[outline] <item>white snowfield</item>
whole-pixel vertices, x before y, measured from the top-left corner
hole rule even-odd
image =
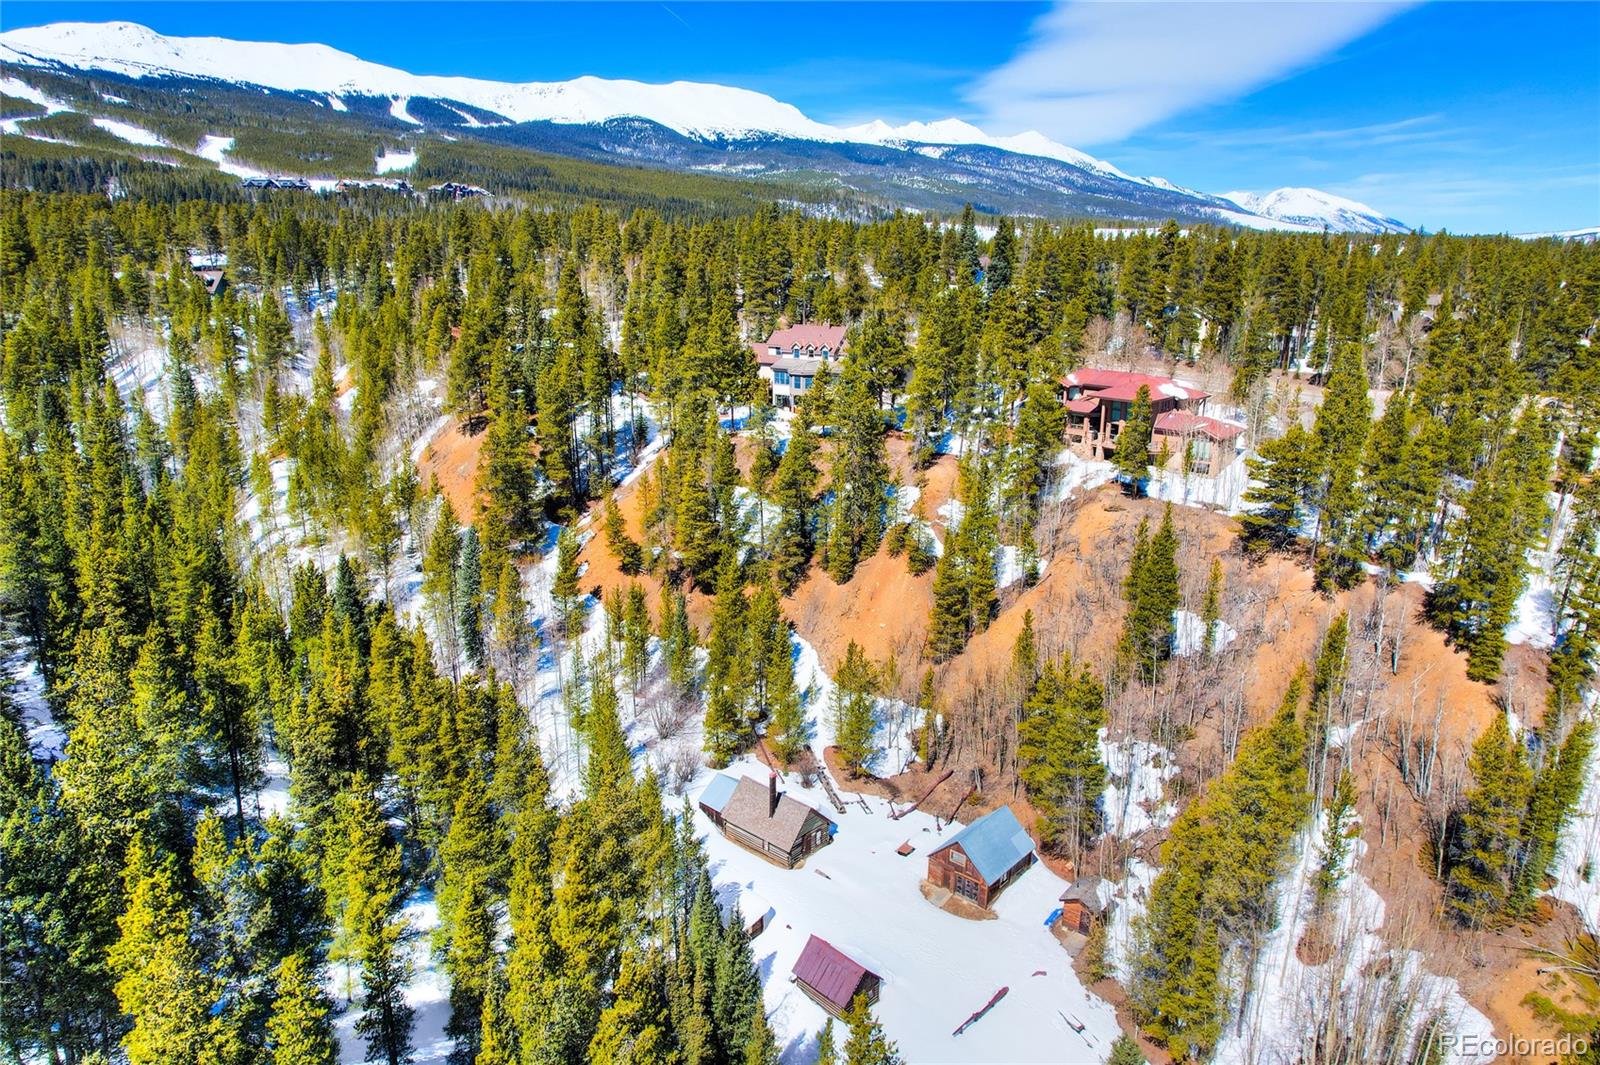
[[[102,117],[93,119],[93,124],[104,131],[132,144],[149,147],[164,147],[167,143],[155,133],[122,121]]]
[[[895,822],[883,798],[847,802],[845,815],[832,808],[820,787],[803,789],[797,776],[788,775],[782,789],[839,823],[833,842],[792,871],[777,867],[726,839],[697,808],[694,823],[705,844],[717,890],[726,903],[749,891],[771,906],[776,916],[750,946],[763,977],[766,1008],[785,1064],[811,1063],[827,1014],[789,980],[794,964],[810,935],[816,934],[884,979],[875,1012],[906,1060],[916,1062],[1103,1062],[1119,1030],[1112,1008],[1079,984],[1066,951],[1044,924],[1068,884],[1038,862],[1003,891],[995,903],[996,920],[973,921],[947,914],[924,899],[919,890],[929,852],[963,826],[958,824],[939,830],[933,817],[916,811]],[[953,1031],[1004,986],[1006,996],[958,1038]],[[745,757],[726,771],[766,782],[766,766]],[[689,794],[696,799],[710,772],[697,779]],[[907,840],[916,850],[904,858],[895,850]],[[836,1038],[841,1048],[846,1031],[836,1023]]]
[[[1056,160],[1106,177],[1178,194],[1205,196],[1163,178],[1132,176],[1107,162],[1034,131],[998,136],[958,118],[894,125],[880,119],[846,128],[813,120],[793,105],[752,90],[699,82],[650,83],[585,76],[562,82],[506,82],[464,77],[420,75],[364,60],[326,45],[236,41],[222,38],[165,36],[139,24],[121,21],[101,23],[62,22],[0,33],[0,62],[106,70],[132,77],[179,75],[317,94],[333,110],[347,110],[341,94],[389,97],[393,117],[410,124],[422,124],[406,109],[409,97],[454,101],[497,114],[513,122],[598,123],[617,118],[642,117],[689,137],[712,140],[772,136],[818,141],[878,144],[902,148],[916,144],[993,147],[1018,154]],[[1229,195],[1210,211],[1220,220],[1254,228],[1353,229],[1370,233],[1409,228],[1351,201],[1303,188],[1269,193],[1264,202],[1285,193],[1303,193],[1282,213],[1260,212]],[[1320,202],[1333,214],[1316,214],[1310,208]],[[1228,202],[1242,203],[1239,211],[1228,210]]]
[[[1376,233],[1407,233],[1411,229],[1400,221],[1385,216],[1368,205],[1316,189],[1300,187],[1283,187],[1264,194],[1236,191],[1219,194],[1221,198],[1236,204],[1250,214],[1309,228],[1320,229],[1325,224],[1337,231]]]

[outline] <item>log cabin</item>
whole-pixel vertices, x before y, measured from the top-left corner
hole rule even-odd
[[[844,954],[826,941],[813,934],[808,940],[794,966],[793,979],[806,994],[834,1016],[842,1018],[857,995],[865,995],[869,1004],[877,1001],[882,980],[879,976]]]
[[[987,909],[1004,887],[1031,866],[1034,859],[1033,841],[1008,806],[1001,806],[963,829],[929,854],[927,880],[936,885]]]
[[[792,868],[806,856],[829,843],[837,825],[813,808],[777,791],[777,773],[770,773],[767,788],[748,778],[718,774],[702,792],[698,806],[727,837],[778,864]]]

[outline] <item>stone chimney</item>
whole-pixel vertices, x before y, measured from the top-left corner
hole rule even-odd
[[[775,816],[779,797],[776,772],[769,770],[769,819]]]

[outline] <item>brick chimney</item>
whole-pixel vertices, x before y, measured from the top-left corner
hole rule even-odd
[[[769,819],[775,816],[779,797],[776,772],[769,770]]]

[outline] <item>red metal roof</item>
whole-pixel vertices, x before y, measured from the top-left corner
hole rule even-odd
[[[1069,412],[1074,414],[1085,415],[1094,413],[1099,408],[1099,400],[1091,397],[1082,397],[1078,399],[1067,401],[1066,408]]]
[[[1234,439],[1244,431],[1242,426],[1181,410],[1165,411],[1155,419],[1154,432],[1177,435],[1202,434],[1214,440],[1221,441]]]
[[[846,327],[817,323],[804,323],[777,330],[766,340],[769,347],[777,347],[786,352],[790,351],[796,346],[815,349],[825,347],[835,355],[842,351],[846,331]]]
[[[1209,394],[1195,387],[1179,383],[1172,377],[1125,371],[1090,368],[1084,368],[1067,374],[1062,380],[1063,385],[1080,387],[1085,393],[1099,399],[1131,402],[1136,396],[1138,388],[1142,385],[1148,388],[1152,401],[1166,397],[1184,401],[1204,401]]]
[[[841,1010],[847,1010],[864,976],[878,977],[839,951],[826,941],[812,934],[796,962],[793,971],[795,977]]]

